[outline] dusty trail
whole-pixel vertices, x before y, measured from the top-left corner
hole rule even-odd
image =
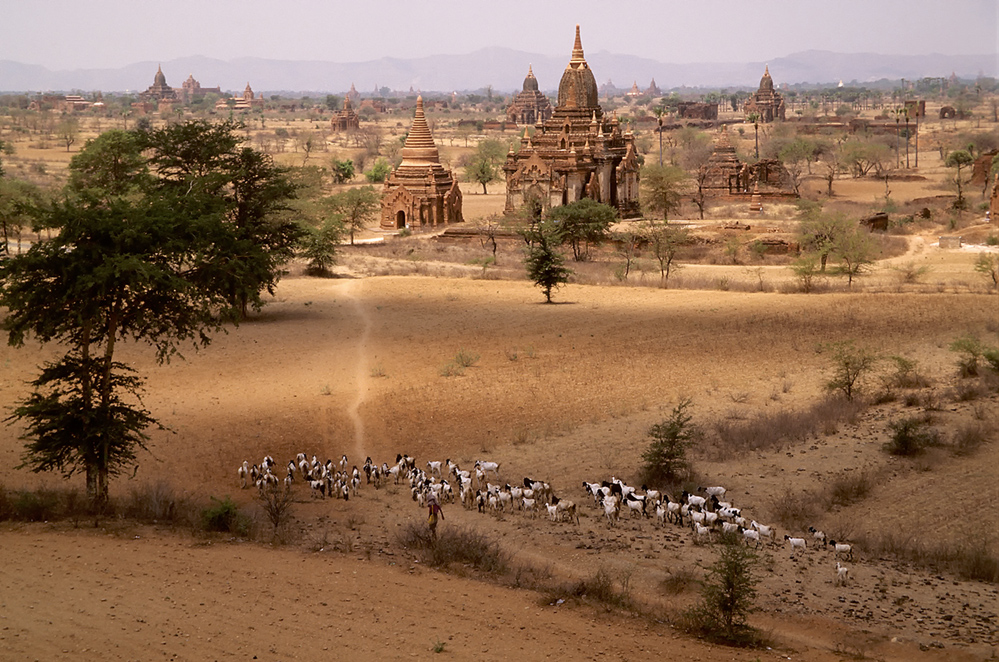
[[[360,322],[361,331],[354,354],[356,362],[354,372],[355,396],[347,408],[347,413],[353,425],[354,431],[354,455],[358,458],[366,457],[365,446],[365,430],[364,421],[360,414],[360,409],[367,398],[370,384],[369,349],[369,342],[372,326],[372,319],[361,298],[357,292],[363,281],[351,279],[344,282],[342,292],[349,300]]]

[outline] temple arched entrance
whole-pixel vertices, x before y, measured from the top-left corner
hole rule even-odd
[[[399,210],[396,214],[396,228],[399,229],[406,227],[406,215],[404,210]]]

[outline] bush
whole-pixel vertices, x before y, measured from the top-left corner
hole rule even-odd
[[[479,354],[470,353],[463,348],[462,347],[455,356],[453,362],[457,365],[463,368],[471,367],[477,363],[480,357]]]
[[[288,519],[291,515],[292,503],[293,503],[290,489],[287,487],[272,486],[265,489],[259,494],[258,499],[268,519],[274,528],[274,536],[276,537],[280,528]]]
[[[684,398],[674,408],[670,416],[662,422],[652,426],[647,433],[652,442],[642,456],[643,464],[641,471],[642,482],[654,486],[664,486],[678,483],[690,474],[690,466],[686,456],[687,449],[700,434],[698,429],[691,422],[692,418],[688,411],[692,401],[688,398]]]
[[[921,454],[928,446],[937,444],[939,440],[937,432],[931,428],[927,428],[927,420],[920,418],[908,418],[888,424],[892,432],[889,442],[884,443],[884,449],[892,455],[909,457]]]
[[[968,423],[956,430],[953,435],[952,447],[955,455],[964,456],[970,455],[974,452],[989,439],[989,435],[981,423]]]
[[[876,354],[863,348],[856,347],[852,340],[827,344],[824,348],[832,352],[833,376],[826,384],[827,390],[842,392],[848,400],[852,400],[855,394],[860,390],[861,380],[876,365],[878,358]]]
[[[191,507],[185,500],[176,496],[171,486],[165,481],[161,481],[155,483],[132,488],[127,499],[122,503],[121,512],[125,517],[146,522],[169,522],[194,521],[190,517]]]
[[[240,512],[237,505],[227,496],[223,501],[211,496],[212,505],[201,511],[201,523],[204,530],[209,532],[230,533],[240,536],[245,536],[249,534],[250,523],[247,517]]]
[[[433,537],[428,527],[421,523],[411,523],[399,534],[399,542],[405,548],[415,551],[422,562],[431,567],[445,569],[455,565],[464,565],[486,573],[502,574],[506,572],[509,566],[509,557],[494,540],[489,539],[486,535],[472,529],[449,526],[438,530],[437,538]]]
[[[681,619],[681,624],[684,630],[704,637],[712,642],[740,646],[760,646],[761,638],[758,632],[746,623],[747,616],[755,610],[756,586],[758,580],[753,575],[752,570],[757,561],[757,556],[752,550],[742,545],[732,536],[722,545],[719,557],[709,569],[708,574],[702,585],[702,600],[701,604],[685,612]]]

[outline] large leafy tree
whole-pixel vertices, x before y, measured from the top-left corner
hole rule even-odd
[[[568,243],[572,248],[574,261],[584,261],[588,259],[590,246],[599,242],[606,237],[609,229],[618,214],[613,207],[600,203],[588,198],[584,198],[569,204],[556,207],[549,212],[549,217],[553,222],[562,243]]]
[[[214,241],[207,244],[199,258],[205,265],[203,286],[226,291],[231,307],[245,317],[250,308],[258,311],[263,305],[262,292],[273,293],[283,265],[291,259],[303,230],[289,215],[287,203],[295,194],[295,188],[286,175],[267,155],[244,146],[239,123],[228,120],[217,124],[201,121],[177,124],[142,134],[142,147],[148,150],[150,167],[156,178],[154,188],[157,194],[173,200],[178,212],[206,220],[206,227],[217,231]]]
[[[232,124],[190,123],[144,134],[120,132],[89,142],[71,165],[70,185],[61,200],[36,208],[36,226],[58,228],[52,239],[35,244],[25,253],[0,262],[0,304],[9,310],[3,325],[11,345],[22,346],[29,337],[67,348],[62,358],[46,364],[33,384],[33,392],[14,409],[11,419],[25,423],[24,466],[36,471],[86,472],[87,493],[99,509],[107,502],[110,477],[134,460],[155,420],[140,404],[141,378],[114,357],[119,341],[136,341],[151,344],[159,361],[167,361],[182,344],[204,345],[227,321],[237,320],[248,304],[260,306],[260,290],[276,282],[279,266],[301,231],[276,215],[293,190],[281,173],[262,155],[240,147]]]

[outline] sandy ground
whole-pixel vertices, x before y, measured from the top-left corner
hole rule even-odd
[[[195,499],[231,495],[262,523],[251,490],[239,490],[236,466],[271,453],[281,466],[298,453],[391,463],[398,452],[470,466],[477,458],[499,461],[505,482],[539,477],[581,506],[579,526],[511,513],[490,517],[447,504],[445,526],[471,526],[499,540],[517,561],[570,580],[588,577],[601,568],[668,619],[696,598],[696,588],[667,598],[658,587],[665,578],[686,568],[698,575],[714,558],[713,545],[695,545],[689,530],[628,518],[611,528],[583,497],[580,481],[635,477],[648,426],[662,418],[680,397],[690,396],[701,426],[770,409],[800,408],[820,397],[829,364],[821,343],[851,337],[877,350],[916,358],[946,405],[937,417],[945,433],[979,413],[994,424],[997,397],[964,403],[946,401],[955,361],[946,344],[967,330],[994,335],[999,316],[994,294],[832,294],[819,296],[568,286],[549,307],[529,283],[417,277],[314,279],[289,277],[263,313],[180,361],[156,367],[146,347],[124,347],[121,356],[149,377],[145,403],[171,432],[155,432],[136,472],[114,481],[115,495],[162,480]],[[793,557],[780,545],[762,551],[759,625],[774,631],[776,651],[733,652],[679,637],[666,624],[626,618],[581,606],[554,608],[532,593],[422,570],[398,544],[395,531],[424,517],[403,486],[366,487],[350,502],[314,499],[298,484],[293,543],[284,547],[224,542],[110,521],[101,529],[21,524],[0,529],[0,656],[4,659],[148,659],[152,655],[181,659],[313,659],[319,650],[353,649],[358,659],[430,658],[438,640],[453,659],[634,659],[652,654],[673,659],[841,659],[836,652],[888,659],[987,659],[997,646],[998,589],[861,555],[851,563],[852,583],[835,587],[832,552],[816,548]],[[813,490],[843,471],[865,468],[882,472],[872,498],[842,512],[823,513],[820,525],[856,535],[888,526],[941,543],[986,537],[994,547],[999,518],[992,509],[954,518],[952,503],[996,502],[997,444],[990,444],[968,459],[942,454],[931,467],[891,461],[880,451],[889,421],[906,412],[899,402],[867,411],[857,424],[771,450],[728,458],[706,448],[694,453],[703,476],[729,487],[731,500],[764,522],[782,490]],[[0,398],[13,403],[39,363],[57,350],[0,348]],[[21,453],[16,429],[7,426],[0,437],[0,482],[10,487],[60,484],[59,479],[15,470]],[[461,376],[442,377],[442,367],[463,349],[481,358]],[[333,541],[319,553],[314,540]]]

